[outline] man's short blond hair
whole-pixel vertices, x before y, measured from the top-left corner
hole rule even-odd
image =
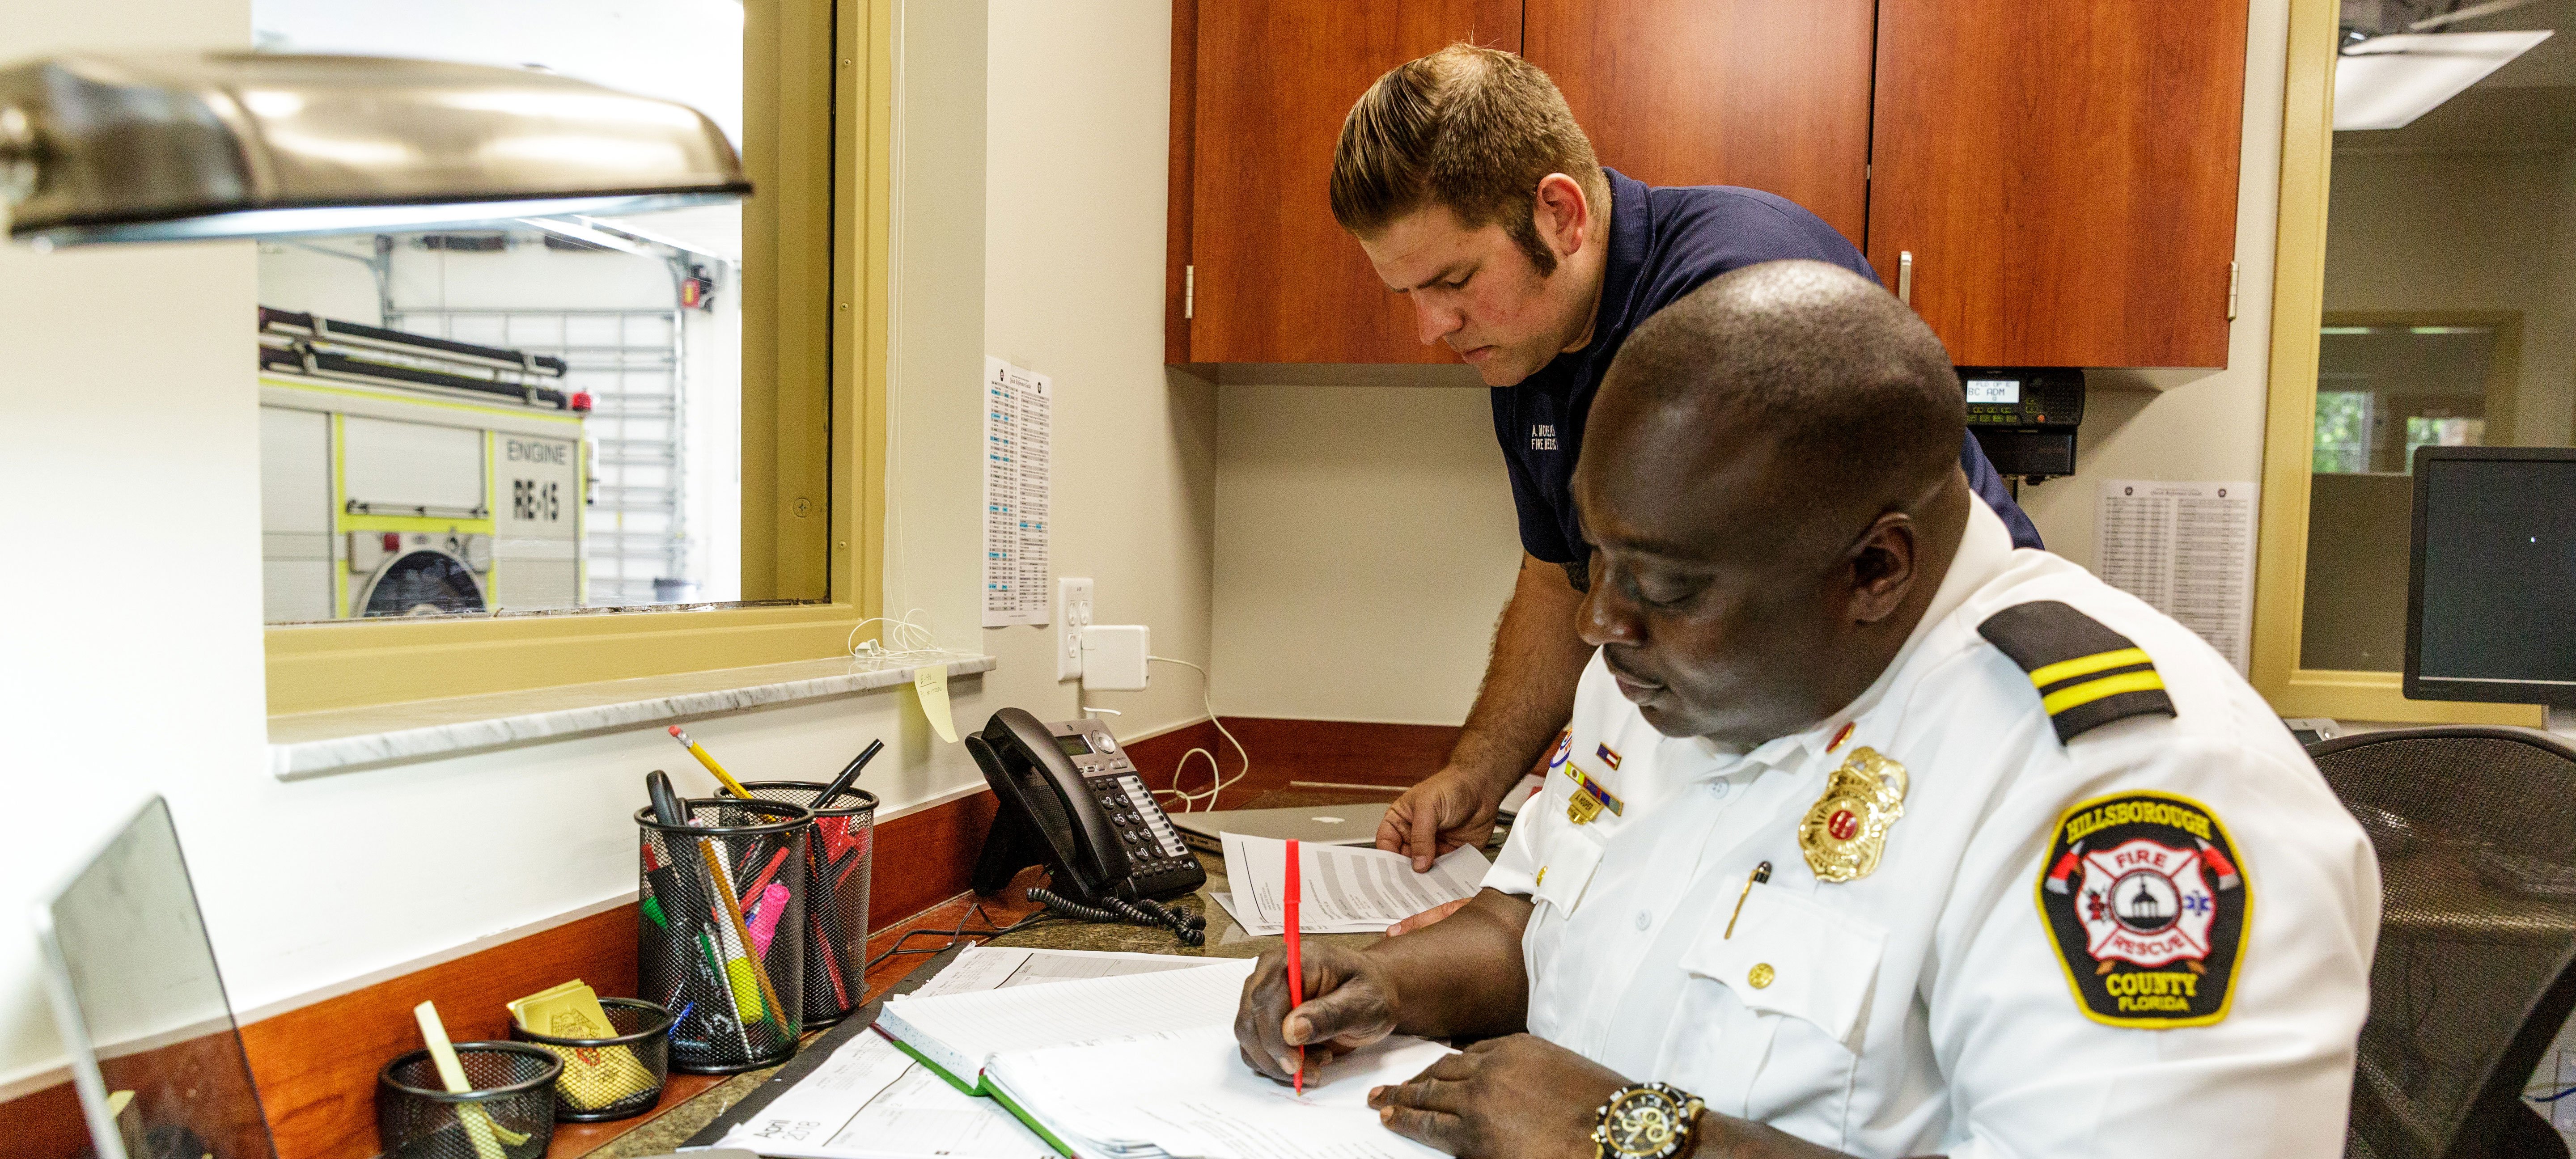
[[[1470,229],[1499,223],[1544,275],[1553,272],[1557,259],[1534,228],[1533,203],[1539,182],[1551,173],[1566,173],[1581,185],[1597,222],[1608,209],[1608,187],[1590,143],[1555,85],[1542,70],[1514,54],[1459,43],[1398,66],[1376,80],[1348,113],[1335,150],[1330,186],[1332,212],[1343,228],[1362,238],[1374,236],[1394,221],[1430,205],[1446,206]]]

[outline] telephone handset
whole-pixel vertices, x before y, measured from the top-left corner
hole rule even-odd
[[[999,810],[973,873],[972,886],[977,893],[996,894],[1022,869],[1043,863],[1053,871],[1056,891],[1080,906],[1106,908],[1126,917],[1133,903],[1183,895],[1203,885],[1207,877],[1104,724],[1093,717],[1048,725],[1022,709],[1004,708],[964,741],[999,800]]]

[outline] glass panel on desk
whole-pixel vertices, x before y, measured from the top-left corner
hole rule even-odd
[[[259,247],[265,616],[269,623],[445,613],[522,612],[741,599],[741,208],[728,204],[622,217],[515,220],[439,232],[341,235],[267,242]],[[256,38],[262,51],[414,56],[542,69],[694,106],[743,143],[743,10],[738,0],[567,0],[535,6],[491,0],[400,6],[316,0],[254,0]]]

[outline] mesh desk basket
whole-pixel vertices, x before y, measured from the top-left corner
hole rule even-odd
[[[801,1029],[807,849],[814,816],[800,805],[776,801],[715,798],[687,800],[688,825],[664,826],[646,809],[637,810],[642,903],[639,907],[638,971],[641,995],[671,1011],[670,1070],[706,1074],[734,1073],[772,1065],[793,1055]]]
[[[380,1144],[386,1159],[490,1159],[487,1147],[504,1159],[541,1159],[551,1143],[555,1106],[554,1084],[563,1067],[560,1059],[534,1046],[508,1042],[461,1042],[453,1045],[472,1091],[450,1094],[443,1085],[429,1050],[421,1049],[396,1057],[380,1071],[376,1105]]]
[[[512,1024],[512,1039],[537,1044],[562,1060],[565,1069],[556,1084],[556,1120],[563,1122],[596,1122],[628,1118],[651,1110],[660,1100],[669,1069],[670,1013],[654,1003],[624,998],[600,998],[599,1004],[611,1023],[612,1035],[597,1038],[561,1037]]]
[[[804,806],[815,815],[814,833],[808,844],[803,1008],[808,1028],[838,1022],[865,1001],[864,967],[868,935],[867,918],[871,878],[874,814],[879,799],[864,790],[844,789],[828,806],[814,801],[827,785],[792,781],[759,781],[744,785],[755,797]]]

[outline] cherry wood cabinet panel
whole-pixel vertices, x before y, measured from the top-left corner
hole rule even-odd
[[[1905,253],[1912,254],[1911,302],[1963,365],[2224,366],[2227,358],[2227,303],[2234,246],[2247,24],[2247,0],[2217,0],[2194,6],[1995,0],[1880,0],[1867,255],[1892,286]]]
[[[1550,73],[1588,134],[1602,163],[1652,185],[1738,185],[1769,191],[1799,203],[1860,244],[1867,211],[1875,0],[1526,0],[1524,56]]]
[[[1173,0],[1170,116],[1167,185],[1167,230],[1165,332],[1165,364],[1180,365],[1192,363],[1187,294],[1193,223],[1192,182],[1193,178],[1197,88],[1195,80],[1198,0]]]
[[[1328,185],[1333,148],[1349,106],[1387,69],[1458,40],[1518,52],[1522,18],[1522,0],[1194,0],[1196,41],[1189,220],[1192,301],[1187,362],[1429,363],[1454,361],[1446,347],[1418,343],[1410,308],[1375,277],[1361,250],[1330,216]]]

